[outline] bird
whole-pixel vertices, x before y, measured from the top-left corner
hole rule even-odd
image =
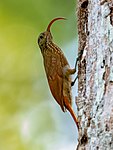
[[[39,35],[38,40],[38,44],[41,51],[43,57],[43,61],[46,75],[48,82],[50,90],[54,98],[60,106],[62,111],[65,112],[66,112],[67,109],[70,113],[77,127],[78,127],[78,120],[73,110],[72,105],[72,96],[71,89],[74,84],[76,80],[76,78],[72,83],[71,75],[75,73],[78,59],[76,61],[75,68],[73,69],[71,69],[67,60],[63,52],[60,47],[57,46],[53,41],[53,37],[50,30],[53,23],[58,20],[66,20],[66,18],[62,17],[57,17],[50,21],[49,25],[47,27],[46,31],[45,31]]]

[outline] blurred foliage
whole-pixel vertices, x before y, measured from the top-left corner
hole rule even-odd
[[[37,38],[40,32],[44,31],[51,19],[55,17],[62,16],[66,17],[69,20],[65,21],[60,21],[54,24],[54,27],[52,27],[52,33],[54,33],[54,39],[61,46],[68,44],[75,36],[76,31],[75,24],[75,5],[74,1],[64,0],[52,1],[54,0],[31,0],[33,1],[21,0],[17,1],[13,0],[2,0],[0,3],[0,150],[43,150],[47,149],[47,142],[44,141],[44,136],[49,134],[52,135],[56,129],[56,125],[51,112],[51,106],[49,98],[50,96],[48,87],[44,72],[44,68],[42,66],[42,57],[39,49],[37,45]]]

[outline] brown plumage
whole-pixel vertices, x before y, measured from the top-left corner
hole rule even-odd
[[[76,72],[76,68],[72,69],[70,69],[68,62],[63,53],[59,47],[53,43],[52,38],[51,31],[50,33],[50,28],[54,21],[62,19],[66,19],[62,17],[60,18],[56,18],[51,21],[48,26],[46,31],[40,34],[38,39],[38,43],[41,50],[41,52],[43,56],[45,70],[49,85],[51,92],[53,96],[57,102],[60,106],[63,112],[67,111],[65,110],[67,109],[70,113],[74,120],[78,128],[78,123],[76,115],[75,115],[73,110],[71,106],[72,105],[71,88],[71,79],[70,75],[74,74]]]

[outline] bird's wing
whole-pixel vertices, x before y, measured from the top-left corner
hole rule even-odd
[[[62,53],[56,51],[56,52],[49,56],[50,57],[45,57],[44,60],[44,64],[47,77],[50,89],[53,96],[57,102],[61,107],[64,112],[65,110],[65,108],[63,98],[63,67],[67,65],[68,65],[68,63],[66,59]]]

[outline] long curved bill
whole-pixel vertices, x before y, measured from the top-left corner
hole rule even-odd
[[[57,17],[59,18],[54,18],[49,24],[47,28],[47,31],[51,32],[50,31],[51,26],[55,21],[60,20],[66,20],[66,18],[62,17]]]

